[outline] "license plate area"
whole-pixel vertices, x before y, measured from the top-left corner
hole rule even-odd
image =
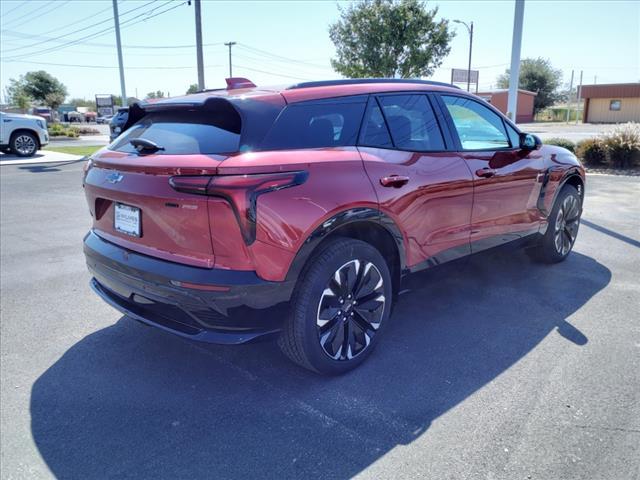
[[[141,237],[141,213],[139,208],[123,204],[117,203],[116,202],[114,212],[114,227],[116,231],[132,237]]]

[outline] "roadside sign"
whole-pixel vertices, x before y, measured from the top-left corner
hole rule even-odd
[[[113,96],[109,94],[95,94],[97,112],[99,116],[110,116],[114,114],[114,105]]]
[[[469,82],[478,85],[479,71],[477,70],[471,70],[470,72],[466,69],[457,69],[453,68],[451,74],[451,83],[465,83]],[[467,80],[470,75],[470,81]]]

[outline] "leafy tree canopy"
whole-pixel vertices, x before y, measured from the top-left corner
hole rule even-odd
[[[186,92],[186,94],[193,94],[198,92],[199,91],[198,84],[191,84]]]
[[[562,83],[562,72],[558,69],[554,69],[548,59],[540,58],[527,58],[522,60],[520,65],[519,88],[537,93],[534,103],[534,110],[538,111],[554,104],[563,97],[563,92],[560,91]],[[498,76],[497,83],[499,88],[509,88],[510,73],[508,68],[503,75]]]
[[[146,98],[149,99],[153,99],[164,98],[165,96],[164,92],[159,90],[152,92],[154,91],[147,93]]]
[[[396,2],[389,0],[370,0],[352,4],[346,8],[339,7],[341,18],[335,23],[331,25],[329,31],[330,37],[336,48],[337,57],[331,60],[332,67],[342,75],[353,78],[374,77],[400,77],[405,78],[430,76],[450,51],[450,42],[454,35],[447,20],[436,20],[437,7],[429,10],[424,3],[418,0],[403,0]]]
[[[55,98],[50,96],[50,99],[59,100],[62,96],[62,104],[67,94],[67,89],[60,81],[45,71],[40,70],[26,73],[17,79],[10,79],[6,92],[8,99],[10,103],[20,103],[19,98],[25,96],[35,101],[45,105],[49,105],[45,97],[55,94]]]

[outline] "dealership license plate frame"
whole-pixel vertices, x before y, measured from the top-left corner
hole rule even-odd
[[[141,210],[137,207],[132,206],[116,202],[114,210],[114,229],[118,232],[131,237],[141,237]]]

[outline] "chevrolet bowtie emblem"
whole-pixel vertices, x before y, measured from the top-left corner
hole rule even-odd
[[[124,179],[123,175],[117,172],[113,173],[112,173],[107,176],[107,181],[114,184],[117,183],[118,183]]]

